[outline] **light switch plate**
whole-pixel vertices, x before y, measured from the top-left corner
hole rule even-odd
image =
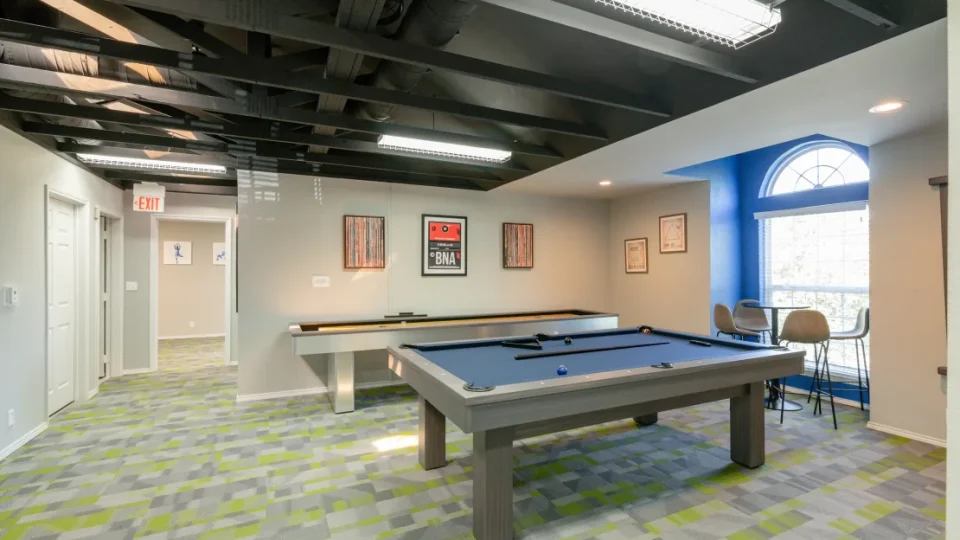
[[[7,286],[2,289],[3,305],[6,307],[15,307],[19,306],[20,300],[20,295],[19,288],[14,286]]]
[[[324,276],[316,275],[312,277],[312,284],[314,288],[326,288],[331,286],[330,276]]]
[[[125,287],[126,291],[138,291],[139,286],[137,282],[129,282],[129,281],[125,283]]]

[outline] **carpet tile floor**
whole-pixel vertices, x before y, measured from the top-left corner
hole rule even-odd
[[[93,401],[72,406],[52,419],[47,431],[0,464],[0,539],[232,539],[236,538],[433,540],[471,538],[471,438],[448,423],[448,467],[426,472],[418,466],[416,449],[417,409],[415,394],[403,387],[360,393],[356,413],[335,416],[323,399],[305,398],[236,405],[236,369],[193,362],[193,367],[108,380]],[[767,465],[751,472],[729,462],[727,404],[716,403],[661,414],[660,424],[639,430],[628,420],[516,442],[514,483],[515,537],[529,539],[671,540],[678,539],[944,539],[945,450],[866,430],[864,413],[841,406],[839,431],[834,431],[828,417],[812,417],[809,407],[778,425],[778,413],[768,412]],[[189,364],[190,353],[177,346],[180,364]],[[196,356],[217,356],[201,343]]]

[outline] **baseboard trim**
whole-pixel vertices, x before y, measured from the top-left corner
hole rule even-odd
[[[216,338],[225,338],[225,333],[220,333],[218,334],[208,334],[186,335],[177,336],[161,337],[157,340],[180,340],[193,339]]]
[[[236,403],[244,403],[276,399],[281,399],[311,396],[325,396],[328,392],[327,387],[315,387],[311,388],[258,394],[237,395]],[[355,390],[364,390],[406,385],[407,383],[401,380],[391,380],[389,381],[379,381],[362,383],[355,385]]]
[[[141,374],[152,373],[157,371],[157,369],[147,367],[149,368],[125,369],[122,375],[136,375]]]
[[[88,391],[87,399],[89,400],[94,398],[99,392],[99,386],[95,386],[89,393]]]
[[[873,422],[867,422],[866,427],[870,429],[888,434],[906,438],[944,448],[947,447],[946,440],[931,437],[917,433]]]
[[[860,408],[860,403],[858,399],[854,400],[835,396],[834,401],[835,403],[856,408]],[[805,389],[800,389],[795,387],[787,386],[787,392],[791,394],[798,394],[807,395],[809,392],[809,388]],[[866,410],[870,410],[870,404],[866,403],[864,406]]]
[[[44,422],[6,447],[0,450],[0,460],[3,460],[25,445],[43,432],[48,428],[48,422]]]
[[[315,387],[311,388],[256,394],[237,395],[236,402],[241,403],[278,399],[323,395],[327,394],[327,387]]]

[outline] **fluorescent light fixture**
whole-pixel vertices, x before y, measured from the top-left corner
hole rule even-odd
[[[895,101],[889,101],[883,102],[869,109],[869,112],[877,114],[882,113],[887,113],[896,111],[901,109],[905,106],[906,102],[897,100]]]
[[[382,135],[377,143],[379,147],[385,149],[398,150],[419,153],[429,155],[445,156],[501,163],[508,161],[512,156],[512,152],[496,149],[470,146],[389,135]]]
[[[612,185],[612,181],[609,180],[599,181],[599,185],[603,187],[607,187],[611,185]]]
[[[226,174],[226,167],[217,165],[157,160],[112,156],[106,156],[78,153],[77,157],[81,162],[92,165],[124,167],[137,169],[184,172],[215,174]]]
[[[695,35],[702,38],[735,48],[741,47],[773,33],[782,19],[780,10],[763,4],[755,0],[594,0],[603,4]]]

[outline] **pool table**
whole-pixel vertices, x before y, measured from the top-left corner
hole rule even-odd
[[[530,336],[403,345],[389,348],[389,367],[419,393],[419,461],[426,470],[445,466],[445,419],[449,419],[466,433],[473,433],[474,495],[473,531],[479,540],[512,538],[512,446],[514,440],[632,417],[640,427],[657,422],[657,412],[725,399],[730,399],[731,460],[751,469],[764,464],[764,381],[802,373],[804,351],[642,327],[622,329]],[[559,374],[561,364],[566,368],[566,375]]]

